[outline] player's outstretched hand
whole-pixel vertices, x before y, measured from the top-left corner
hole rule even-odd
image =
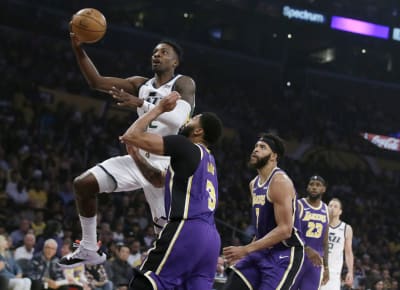
[[[109,92],[110,95],[117,101],[117,105],[130,108],[135,109],[143,104],[143,100],[142,100],[137,97],[130,94],[126,92],[122,89],[119,89],[113,86]]]
[[[72,21],[70,21],[69,24],[69,29],[70,33],[71,43],[73,47],[78,47],[80,46],[82,42],[79,39],[76,34],[72,32]]]
[[[175,91],[172,91],[170,94],[160,100],[160,101],[157,105],[163,113],[164,112],[168,112],[173,110],[176,106],[177,102],[181,97],[179,93]]]
[[[223,254],[229,265],[235,264],[234,263],[247,255],[247,253],[246,249],[242,246],[231,246],[223,248]]]

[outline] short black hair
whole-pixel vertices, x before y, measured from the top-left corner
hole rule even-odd
[[[285,148],[284,141],[278,136],[274,134],[270,133],[261,133],[257,136],[259,137],[259,141],[262,141],[268,144],[272,151],[278,155],[278,160],[279,160],[284,156],[285,152]]]
[[[176,42],[174,40],[168,39],[164,39],[160,41],[159,44],[163,43],[168,45],[172,47],[176,54],[177,54],[179,63],[181,63],[183,60],[183,50],[181,46]]]
[[[200,124],[204,131],[204,135],[203,139],[209,144],[207,145],[213,145],[217,143],[220,139],[222,135],[223,127],[222,121],[220,119],[215,113],[211,112],[202,112],[200,118]]]

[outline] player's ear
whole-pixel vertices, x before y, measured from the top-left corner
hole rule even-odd
[[[274,152],[272,152],[271,155],[271,159],[269,160],[273,161],[277,161],[278,157],[278,154]]]

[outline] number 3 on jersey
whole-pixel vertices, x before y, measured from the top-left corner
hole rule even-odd
[[[216,194],[214,186],[212,182],[208,180],[207,179],[206,188],[206,189],[209,195],[208,200],[208,208],[210,211],[214,211],[216,206]]]

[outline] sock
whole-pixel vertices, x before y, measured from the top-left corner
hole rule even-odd
[[[97,239],[97,234],[96,230],[97,224],[97,216],[91,217],[84,217],[80,215],[79,216],[80,220],[82,229],[82,239],[80,243],[83,247],[89,250],[93,250],[96,251],[98,250]]]

